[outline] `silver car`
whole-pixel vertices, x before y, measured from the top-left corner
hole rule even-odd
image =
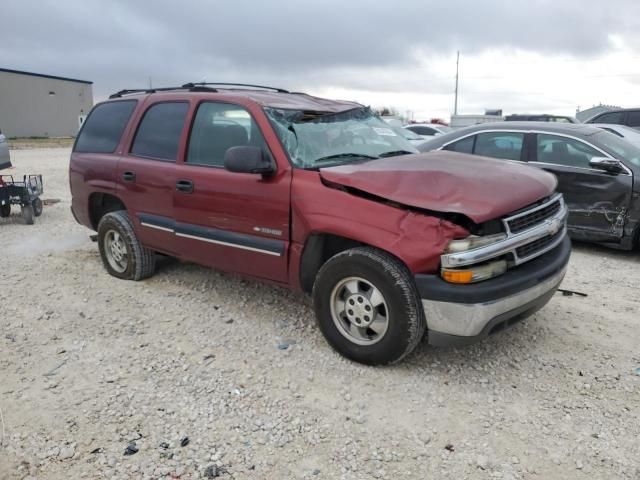
[[[9,146],[5,136],[4,136],[0,130],[0,170],[11,167],[10,157],[9,150]]]

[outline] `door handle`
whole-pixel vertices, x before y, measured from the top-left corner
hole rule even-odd
[[[190,180],[178,180],[176,183],[176,190],[179,191],[186,193],[192,193],[194,189],[194,185],[192,181]]]
[[[136,176],[135,172],[131,171],[126,171],[122,173],[122,179],[126,182],[134,182],[136,178]]]

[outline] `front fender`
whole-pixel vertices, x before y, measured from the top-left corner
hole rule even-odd
[[[405,263],[412,273],[434,273],[439,269],[440,257],[450,240],[468,236],[469,232],[460,226],[438,217],[425,214],[390,203],[363,197],[325,186],[319,179],[315,180],[307,174],[318,173],[303,171],[302,178],[295,178],[292,187],[292,243],[301,249],[309,235],[316,233],[327,233],[351,239],[355,241],[381,249],[397,257]]]

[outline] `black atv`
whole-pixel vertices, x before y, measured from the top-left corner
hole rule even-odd
[[[9,217],[12,205],[20,205],[22,216],[26,224],[34,224],[34,218],[40,216],[43,210],[43,201],[39,198],[43,191],[42,175],[24,175],[21,181],[16,179],[11,175],[0,175],[0,217]]]

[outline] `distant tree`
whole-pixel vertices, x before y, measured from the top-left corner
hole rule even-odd
[[[399,114],[397,109],[393,107],[388,107],[384,106],[386,107],[382,107],[374,109],[375,113],[376,113],[381,116],[398,116]]]

